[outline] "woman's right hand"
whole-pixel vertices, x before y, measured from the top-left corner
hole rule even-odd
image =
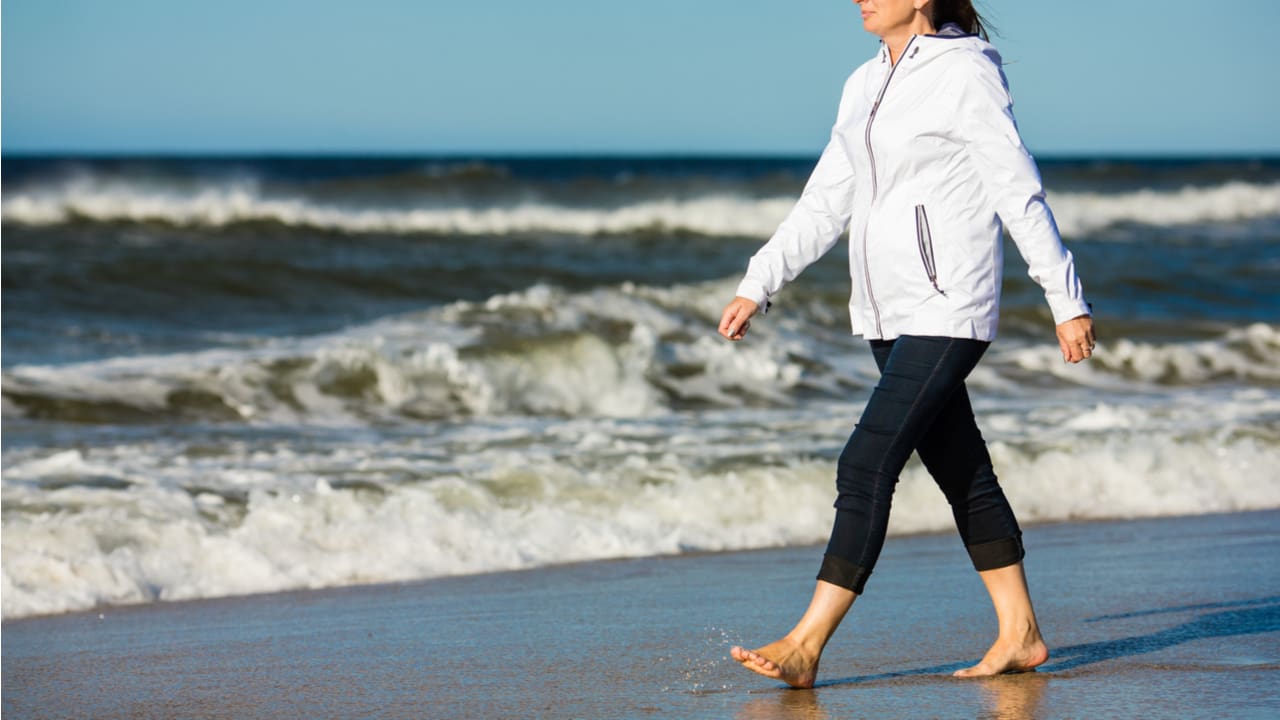
[[[750,318],[758,311],[758,304],[751,300],[739,296],[729,303],[723,312],[718,330],[721,335],[732,341],[742,340],[750,326]]]

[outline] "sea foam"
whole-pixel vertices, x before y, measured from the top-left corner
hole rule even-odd
[[[408,483],[375,483],[365,470],[402,464],[422,447],[350,447],[329,456],[308,456],[289,449],[244,449],[218,461],[183,456],[175,447],[125,447],[31,458],[6,467],[3,587],[3,615],[8,618],[115,604],[406,580],[596,559],[818,543],[830,531],[833,461],[798,456],[713,463],[692,443],[660,450],[635,439],[645,427],[602,428],[572,423],[555,429],[557,437],[576,437],[553,452],[485,450],[483,461]],[[1023,523],[1204,513],[1280,507],[1280,484],[1257,479],[1274,465],[1275,447],[1245,436],[1222,444],[1208,437],[1192,442],[1176,435],[1114,430],[1079,435],[1070,446],[1042,447],[992,434],[992,450],[1003,484]],[[921,466],[911,465],[898,488],[890,532],[946,531],[951,525],[949,508]],[[132,483],[128,492],[67,481],[105,474]],[[596,453],[608,462],[576,462],[568,456],[575,443],[577,455]],[[341,487],[335,479],[355,475],[369,479]],[[720,427],[709,434],[727,443]]]

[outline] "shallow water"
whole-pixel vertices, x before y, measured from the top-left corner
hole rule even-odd
[[[591,563],[391,585],[149,605],[5,622],[4,716],[370,717],[796,718],[887,717],[1057,718],[1104,717],[1271,717],[1280,705],[1280,583],[1270,567],[1280,544],[1276,511],[1186,518],[1045,525],[1027,530],[1028,575],[1052,655],[1039,672],[977,681],[952,679],[949,672],[975,662],[993,638],[996,624],[987,597],[953,534],[891,538],[867,589],[828,646],[816,689],[796,692],[741,669],[727,655],[732,644],[760,644],[785,631],[808,600],[821,547]]]

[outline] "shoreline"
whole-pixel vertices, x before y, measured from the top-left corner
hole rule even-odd
[[[293,596],[319,595],[334,593],[404,589],[445,581],[467,578],[491,578],[496,581],[506,576],[585,566],[644,561],[666,561],[703,558],[726,555],[813,551],[813,556],[820,561],[824,543],[721,550],[699,550],[667,554],[616,557],[565,561],[529,567],[435,576],[399,581],[381,581],[310,588],[298,588],[252,593],[166,600],[160,599],[118,604],[103,604],[84,609],[30,614],[0,619],[0,628],[28,621],[80,616],[95,617],[109,613],[130,612],[146,612],[160,606],[183,605],[199,606],[204,604],[243,600],[278,598],[283,601]],[[1084,518],[1061,520],[1046,520],[1022,523],[1023,532],[1066,525],[1071,526],[1107,525],[1156,520],[1168,520],[1273,513],[1280,513],[1280,509],[1268,510],[1249,510],[1188,515],[1157,516],[1140,518]],[[953,528],[892,534],[892,525],[889,540],[913,538],[953,538],[956,532]]]
[[[798,692],[739,668],[727,656],[731,644],[760,645],[785,631],[806,603],[821,550],[813,546],[588,562],[533,569],[397,583],[127,606],[3,622],[3,712],[6,717],[626,717],[630,716],[817,718],[856,715],[891,717],[1268,717],[1280,709],[1280,577],[1272,568],[1280,546],[1280,510],[1202,516],[1038,525],[1024,528],[1029,580],[1053,655],[1038,673],[959,681],[946,673],[978,658],[994,636],[994,614],[958,540],[941,533],[890,537],[865,594],[829,645],[816,689]]]

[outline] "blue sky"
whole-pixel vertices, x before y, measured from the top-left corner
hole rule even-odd
[[[346,0],[217,0],[9,0],[2,5],[3,152],[32,152],[719,153],[814,154],[826,139],[844,77],[877,48],[850,0]],[[1270,0],[1140,2],[991,0],[980,5],[995,22],[1025,140],[1037,154],[1280,153],[1280,96],[1274,74],[1280,66],[1280,3]]]

